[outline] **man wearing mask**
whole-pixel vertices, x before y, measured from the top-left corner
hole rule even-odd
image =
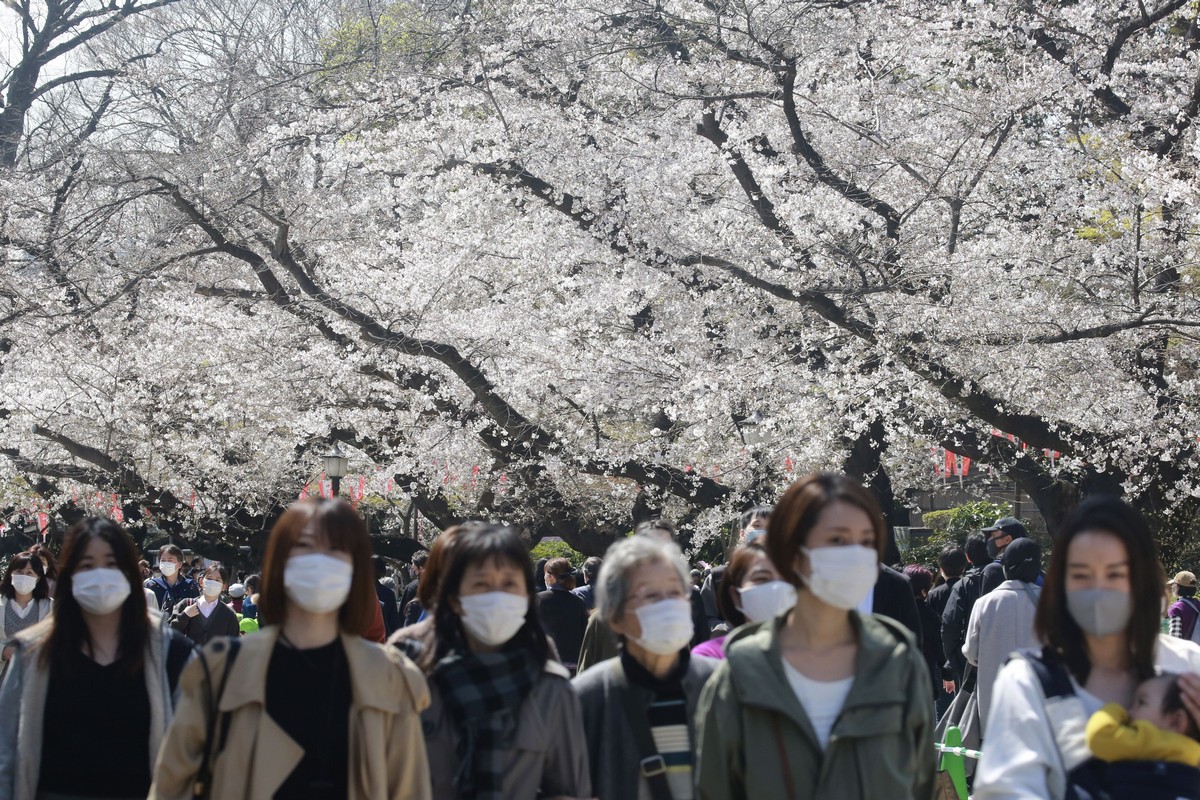
[[[1020,521],[1013,517],[1004,517],[996,521],[994,525],[983,529],[983,533],[990,538],[987,543],[989,557],[994,560],[984,568],[981,596],[986,595],[1005,581],[1001,558],[1006,548],[1016,540],[1028,537],[1028,531]]]
[[[158,608],[169,614],[177,604],[186,599],[196,598],[200,596],[199,585],[193,580],[179,573],[183,563],[183,552],[177,545],[167,544],[160,549],[158,564],[161,575],[153,579],[148,587],[154,594],[157,600]]]

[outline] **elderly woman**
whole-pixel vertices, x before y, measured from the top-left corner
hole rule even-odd
[[[594,792],[600,800],[621,800],[646,796],[659,800],[689,800],[694,797],[695,737],[693,722],[701,689],[719,662],[688,652],[693,630],[690,596],[691,588],[685,561],[675,543],[638,535],[613,545],[606,554],[596,588],[596,614],[618,636],[620,655],[594,665],[573,681],[581,703]]]

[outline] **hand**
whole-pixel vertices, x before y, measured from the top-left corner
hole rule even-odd
[[[943,688],[946,693],[955,693],[956,685],[955,681],[949,680],[943,680]]]
[[[1182,702],[1192,719],[1198,719],[1200,714],[1200,674],[1194,673],[1185,673],[1180,677],[1181,695]]]
[[[9,661],[15,652],[15,648],[11,646],[5,646],[0,654],[0,659],[4,662]]]
[[[184,612],[186,616],[191,617],[195,617],[199,615],[199,609],[197,604],[194,603],[188,606],[187,606]]]

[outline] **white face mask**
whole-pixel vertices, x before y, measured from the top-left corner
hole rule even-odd
[[[167,578],[172,577],[178,571],[178,564],[171,562],[159,562],[159,568],[162,575]]]
[[[219,596],[223,588],[223,584],[221,581],[209,579],[205,579],[203,583],[203,594],[210,599]]]
[[[746,531],[745,538],[745,542],[748,544],[752,543],[760,539],[766,535],[767,531],[762,528],[754,528]]]
[[[123,572],[114,568],[98,568],[75,573],[72,577],[72,593],[74,598],[85,611],[97,615],[103,615],[113,612],[121,606],[131,593],[131,587],[128,579]]]
[[[874,586],[878,577],[878,552],[873,548],[858,545],[800,548],[808,558],[812,574],[807,577],[797,573],[816,598],[831,606],[846,610],[853,609],[860,605]]]
[[[529,606],[528,596],[501,591],[494,591],[479,594],[460,596],[459,601],[462,608],[461,620],[466,630],[474,639],[489,647],[499,646],[509,641],[524,626]]]
[[[749,622],[757,622],[773,618],[778,614],[795,606],[797,595],[795,588],[789,583],[782,581],[773,581],[740,588],[741,610]]]
[[[37,576],[33,576],[21,574],[12,575],[12,586],[17,594],[29,594],[33,592],[36,587],[39,580]]]
[[[690,602],[682,598],[669,598],[640,607],[635,612],[641,626],[641,637],[633,639],[639,646],[652,653],[663,655],[675,654],[689,644],[694,634]]]
[[[284,574],[284,589],[290,600],[307,612],[320,614],[335,611],[344,604],[351,588],[353,577],[353,565],[325,553],[306,553],[290,557],[286,564]]]

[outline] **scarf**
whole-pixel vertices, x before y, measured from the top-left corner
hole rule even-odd
[[[439,661],[431,675],[449,712],[457,733],[457,751],[460,765],[454,777],[459,796],[488,800],[503,800],[502,781],[506,765],[504,755],[511,748],[517,725],[517,711],[532,689],[541,669],[529,652],[520,650],[479,654],[451,653]]]

